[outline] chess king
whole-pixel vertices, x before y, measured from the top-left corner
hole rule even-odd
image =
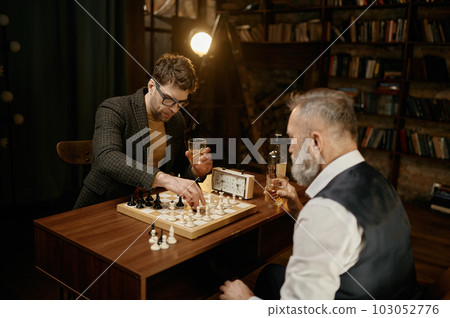
[[[212,161],[209,147],[204,149],[199,159],[194,162],[185,147],[184,138],[185,123],[179,108],[185,108],[189,103],[189,94],[195,92],[198,86],[198,80],[192,62],[182,55],[165,54],[156,62],[152,79],[148,81],[147,86],[138,90],[133,95],[110,98],[101,103],[96,114],[93,142],[93,160],[91,170],[85,179],[82,190],[75,205],[74,209],[129,195],[137,187],[148,189],[160,186],[181,196],[191,205],[206,204],[202,191],[193,180],[202,180],[212,168]],[[145,148],[145,142],[136,142],[132,154],[126,153],[127,143],[148,128],[150,135],[150,146]],[[162,160],[167,154],[169,160]],[[139,159],[136,154],[144,154]],[[127,160],[131,157],[131,165]],[[157,164],[165,161],[164,165]],[[146,165],[153,168],[148,170]]]

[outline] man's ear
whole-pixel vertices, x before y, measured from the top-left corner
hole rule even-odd
[[[150,93],[151,93],[152,89],[155,85],[155,83],[153,79],[150,79],[147,86]]]
[[[317,151],[321,152],[323,148],[324,141],[323,137],[321,133],[317,131],[313,131],[311,134],[311,138],[313,139],[313,143],[312,147],[313,147],[315,151]]]

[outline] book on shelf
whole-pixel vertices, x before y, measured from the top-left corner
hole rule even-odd
[[[450,159],[449,153],[450,145],[450,138],[443,136],[431,136],[427,134],[418,133],[417,131],[414,131],[402,129],[400,132],[400,148],[402,152],[409,154],[414,154],[420,156],[442,159]]]
[[[446,121],[450,122],[450,101],[445,99],[432,99],[416,98],[409,96],[406,99],[406,116],[409,117],[424,119],[436,121]]]
[[[260,25],[250,26],[252,25],[242,25],[236,26],[236,30],[242,42],[260,42],[264,41],[264,32],[263,27],[260,23]]]
[[[438,43],[448,43],[450,40],[450,25],[449,21],[445,20],[434,20],[432,21],[426,18],[425,19],[419,20],[413,22],[411,27],[413,31],[412,33],[414,37],[412,40],[421,42]]]
[[[359,147],[364,148],[380,149],[385,150],[392,151],[395,137],[395,129],[383,129],[370,127],[360,126],[358,129],[358,138],[357,140]]]
[[[423,81],[438,82],[449,82],[449,77],[445,58],[438,56],[430,55],[426,55],[422,58],[412,58],[408,59],[408,71],[407,78],[411,80]]]
[[[330,56],[329,62],[328,75],[331,76],[336,76],[354,78],[363,78],[368,79],[381,78],[390,80],[391,79],[400,79],[402,76],[402,64],[401,60],[365,58],[344,53],[340,53],[335,55]]]
[[[341,25],[334,25],[331,27],[334,33],[331,38],[326,40],[334,40],[336,37],[341,35],[341,30],[345,30],[350,25],[350,30],[343,35],[340,39],[343,42],[349,42],[356,43],[354,42],[367,43],[376,43],[383,42],[390,43],[403,42],[406,38],[407,26],[407,19],[400,18],[384,20],[359,20],[354,24],[355,18],[356,17],[352,16],[348,20],[342,21]]]
[[[270,24],[268,27],[268,41],[271,42],[318,42],[322,40],[322,36],[323,30],[322,23],[320,19],[310,19],[312,20],[300,22],[296,24],[288,23],[282,23]]]

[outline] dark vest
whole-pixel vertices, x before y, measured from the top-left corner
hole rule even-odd
[[[410,226],[408,218],[401,202],[393,187],[384,177],[366,163],[362,162],[344,171],[334,178],[316,197],[329,198],[341,204],[355,216],[359,225],[363,228],[366,244],[357,263],[346,272],[340,276],[340,287],[336,294],[334,299],[372,299],[349,275],[356,279],[375,299],[409,299],[416,298],[420,289],[416,279],[414,263],[410,240]]]

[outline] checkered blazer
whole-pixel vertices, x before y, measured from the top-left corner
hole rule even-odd
[[[147,171],[147,152],[149,145],[149,130],[144,97],[148,88],[141,88],[133,95],[110,98],[104,101],[99,107],[96,114],[93,142],[93,160],[91,170],[84,181],[84,186],[103,198],[108,200],[129,195],[137,187],[151,189],[156,173],[160,171],[176,175],[180,174],[184,178],[194,179],[189,162],[185,155],[184,131],[185,125],[183,116],[180,112],[176,113],[165,125],[167,140],[166,154],[170,152],[170,160],[159,168],[153,168],[153,171]],[[83,206],[82,198],[79,198],[78,204]],[[127,152],[127,139],[129,143]]]

